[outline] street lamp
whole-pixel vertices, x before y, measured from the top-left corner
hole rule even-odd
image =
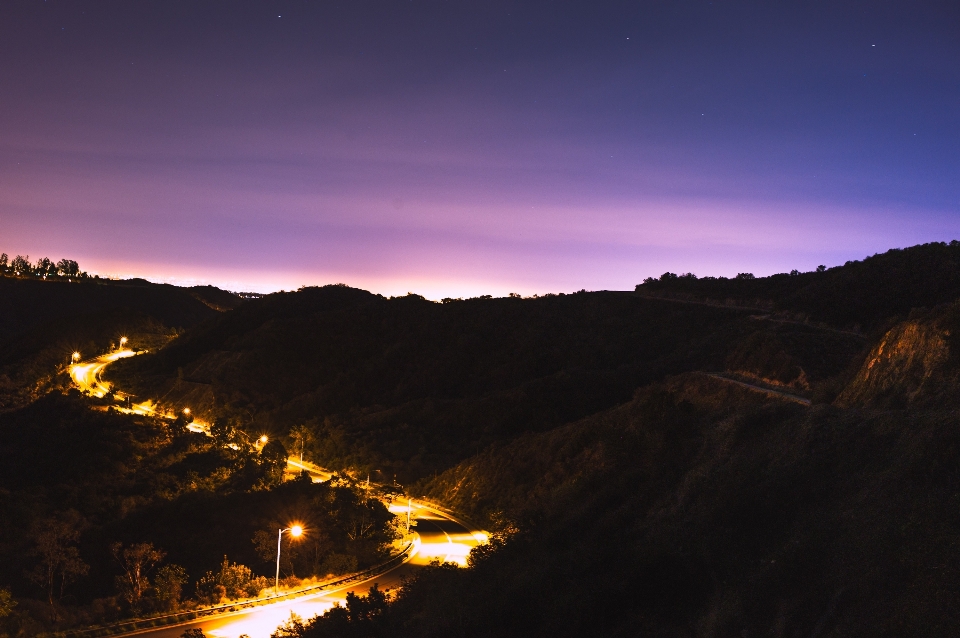
[[[80,360],[81,356],[82,355],[78,352],[76,351],[72,353],[71,357],[72,363],[76,363]]]
[[[127,342],[128,341],[127,337],[121,337],[120,340],[120,349],[122,350],[124,346]]]
[[[292,537],[299,537],[303,532],[303,528],[299,525],[294,525],[289,528],[278,529],[278,543],[275,582],[275,594],[278,593],[279,583],[280,555],[282,535],[283,532],[289,532]]]

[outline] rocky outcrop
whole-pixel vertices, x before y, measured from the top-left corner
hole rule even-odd
[[[950,353],[949,342],[950,332],[935,321],[906,321],[889,330],[872,350],[856,376],[836,400],[836,404],[843,407],[856,406],[894,406],[936,398],[948,379],[947,365]]]

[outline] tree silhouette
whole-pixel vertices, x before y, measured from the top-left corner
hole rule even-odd
[[[32,267],[29,261],[29,256],[25,256],[17,255],[11,263],[10,265],[10,269],[14,275],[21,276],[32,272]]]
[[[30,579],[46,590],[49,604],[53,606],[55,590],[59,589],[57,600],[61,600],[66,586],[88,572],[89,567],[80,557],[76,546],[82,531],[87,524],[76,510],[69,510],[60,518],[48,518],[39,520],[31,527],[35,545],[35,554],[40,558],[35,568],[27,574]]]
[[[134,611],[138,610],[141,601],[146,591],[151,586],[147,575],[153,567],[162,560],[165,554],[150,543],[140,543],[124,548],[121,543],[117,542],[110,547],[113,555],[123,570],[122,574],[116,577],[116,583],[121,597],[128,602]]]

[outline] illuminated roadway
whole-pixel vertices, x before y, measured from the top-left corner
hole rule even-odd
[[[328,610],[337,602],[344,604],[347,593],[365,594],[375,582],[381,590],[394,591],[401,583],[402,578],[414,575],[419,568],[435,560],[465,564],[468,551],[487,538],[482,532],[472,532],[443,513],[414,502],[412,513],[417,522],[417,531],[420,543],[415,543],[414,555],[409,560],[376,577],[324,592],[309,594],[294,599],[216,616],[170,627],[143,630],[132,635],[154,638],[179,638],[187,629],[200,628],[206,635],[218,638],[238,638],[244,634],[252,638],[266,638],[291,617],[292,612],[305,621]],[[406,515],[407,505],[393,504],[390,511]]]
[[[110,385],[101,379],[102,372],[106,366],[122,358],[130,357],[136,354],[133,350],[124,349],[105,354],[88,361],[77,363],[70,366],[69,372],[75,384],[84,392],[101,398],[107,395],[111,390]]]
[[[294,614],[305,620],[324,612],[338,602],[343,604],[349,592],[366,593],[375,582],[381,590],[395,591],[404,577],[411,577],[418,568],[437,560],[465,565],[470,550],[488,538],[484,532],[473,530],[451,516],[426,504],[413,502],[410,511],[411,519],[416,521],[416,537],[413,550],[404,562],[377,576],[358,582],[321,592],[309,593],[296,598],[205,618],[183,624],[117,635],[134,635],[152,638],[179,638],[187,629],[200,628],[205,634],[219,638],[238,638],[243,635],[253,638],[266,638]],[[102,379],[103,370],[114,361],[135,355],[135,351],[122,349],[70,366],[69,372],[74,382],[83,392],[102,398],[112,391],[110,384]],[[309,471],[315,481],[330,479],[331,474],[311,464],[290,458],[288,462],[289,471]],[[123,412],[174,418],[171,414],[158,413],[150,400],[128,407],[115,407]],[[390,512],[406,517],[408,504],[396,502],[390,505]],[[206,432],[204,425],[196,425],[190,429]]]

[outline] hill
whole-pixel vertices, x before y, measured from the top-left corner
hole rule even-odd
[[[885,329],[893,318],[905,318],[913,308],[930,308],[960,298],[960,242],[955,240],[948,243],[939,242],[892,250],[858,261],[849,261],[845,265],[804,273],[778,274],[760,279],[746,272],[732,279],[666,273],[658,279],[649,279],[635,288],[644,295],[726,305],[749,306],[802,321],[821,322],[836,328],[868,332]]]
[[[251,434],[285,435],[295,425],[306,424],[313,434],[308,453],[322,464],[409,482],[444,469],[490,445],[528,432],[548,430],[629,400],[635,388],[687,370],[734,371],[768,383],[794,385],[794,391],[811,393],[844,371],[864,347],[863,337],[807,326],[751,318],[751,311],[650,300],[632,293],[602,292],[531,298],[482,298],[435,303],[414,295],[388,299],[341,285],[272,295],[250,302],[178,338],[156,355],[124,361],[110,369],[110,379],[140,395],[160,397],[172,408],[197,407],[198,388],[205,388],[206,419],[229,419]]]
[[[521,635],[779,636],[951,636],[960,629],[955,583],[960,576],[954,550],[959,539],[960,431],[955,413],[941,410],[901,412],[852,410],[823,405],[808,409],[698,375],[683,375],[639,391],[630,403],[549,432],[528,435],[498,449],[491,449],[424,484],[421,491],[505,532],[504,541],[476,559],[468,572],[438,569],[421,577],[392,608],[388,633],[417,630],[419,635]]]
[[[425,570],[390,603],[376,592],[316,621],[288,626],[277,637],[425,635],[882,636],[952,636],[960,632],[960,569],[953,555],[960,540],[960,445],[956,398],[960,376],[960,245],[954,242],[893,251],[822,271],[727,280],[666,275],[625,292],[430,301],[416,295],[388,298],[340,285],[253,297],[222,313],[216,294],[174,290],[206,314],[154,352],[111,365],[109,378],[121,387],[178,409],[190,405],[214,426],[214,438],[193,439],[151,423],[83,411],[81,398],[52,395],[0,417],[4,521],[80,505],[91,524],[79,548],[97,569],[89,575],[92,590],[109,590],[107,539],[152,539],[193,570],[208,569],[217,546],[255,562],[246,536],[269,521],[244,519],[247,507],[317,507],[323,499],[299,484],[265,485],[271,461],[240,445],[266,432],[276,449],[302,450],[309,460],[381,483],[401,482],[410,492],[445,504],[493,531],[493,542],[473,554],[467,571],[441,565]],[[25,564],[29,536],[11,524],[3,537],[12,568],[0,575],[13,580]],[[351,547],[344,540],[333,553],[369,563],[379,547]],[[94,445],[77,468],[68,459]],[[52,458],[31,466],[41,448]],[[137,461],[120,462],[132,450]]]
[[[196,291],[138,280],[115,281],[89,278],[72,282],[0,276],[0,298],[8,311],[0,314],[0,409],[14,407],[34,399],[55,382],[56,366],[68,363],[72,353],[78,351],[85,357],[100,353],[119,341],[120,336],[128,336],[141,348],[159,347],[177,333],[220,314],[208,304],[198,299]],[[238,299],[230,293],[219,290],[218,299],[225,295]],[[210,290],[204,290],[204,295],[213,296]]]

